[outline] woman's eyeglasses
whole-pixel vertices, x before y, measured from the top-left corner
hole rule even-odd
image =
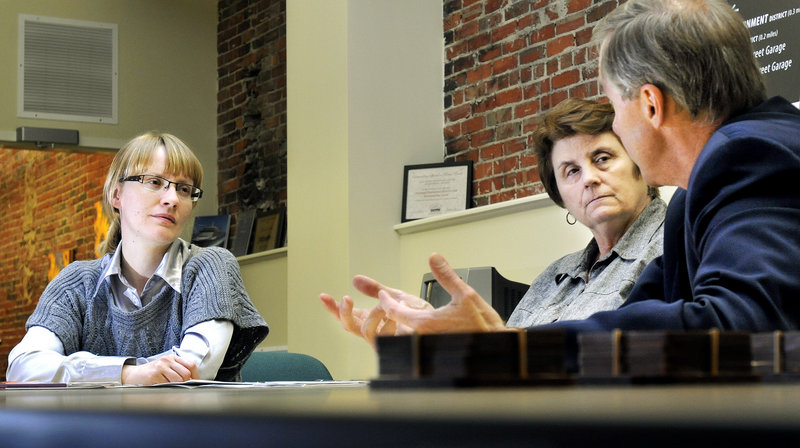
[[[162,190],[167,190],[171,184],[175,185],[175,190],[179,198],[193,202],[198,201],[202,196],[203,190],[198,187],[186,183],[174,182],[159,176],[144,174],[131,176],[120,179],[120,182],[124,182],[133,181],[141,183],[147,190],[155,192]]]

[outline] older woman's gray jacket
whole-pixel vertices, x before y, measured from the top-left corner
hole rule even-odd
[[[611,251],[595,262],[599,250],[595,240],[591,240],[585,249],[565,256],[553,263],[537,277],[510,317],[507,326],[521,328],[550,323],[557,321],[583,319],[597,312],[616,309],[624,302],[644,268],[663,252],[663,226],[666,208],[665,202],[656,197],[642,212]]]

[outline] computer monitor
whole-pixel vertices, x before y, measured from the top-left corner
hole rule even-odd
[[[455,269],[456,273],[464,282],[468,284],[496,310],[503,320],[507,321],[509,317],[521,299],[529,288],[528,284],[508,280],[498,273],[495,268],[487,266]],[[451,296],[444,289],[434,278],[432,273],[423,274],[420,296],[437,308],[446,304],[451,300]]]

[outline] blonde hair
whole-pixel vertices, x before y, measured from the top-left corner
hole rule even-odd
[[[122,238],[119,214],[111,203],[115,189],[123,178],[140,174],[151,164],[154,155],[160,147],[165,148],[166,154],[165,175],[182,175],[191,179],[194,186],[201,187],[203,172],[200,162],[188,146],[174,135],[156,132],[148,132],[132,139],[119,150],[113,160],[108,172],[104,185],[102,205],[104,215],[108,218],[110,225],[106,238],[100,246],[100,253],[105,254],[114,252]]]

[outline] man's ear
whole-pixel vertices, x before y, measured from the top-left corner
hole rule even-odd
[[[647,118],[656,129],[662,125],[665,118],[666,108],[665,97],[662,90],[653,84],[645,84],[639,88],[640,104],[641,104],[643,116]]]

